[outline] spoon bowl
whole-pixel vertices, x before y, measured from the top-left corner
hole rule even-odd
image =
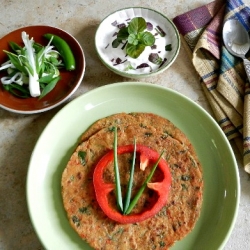
[[[225,46],[230,53],[235,56],[243,59],[244,68],[245,68],[249,82],[250,80],[250,62],[245,56],[248,51],[249,51],[250,45],[250,41],[249,36],[247,31],[244,27],[239,21],[234,19],[230,19],[225,22],[222,33],[223,39]]]
[[[223,37],[224,43],[229,52],[235,56],[243,58],[245,58],[245,55],[248,51],[250,47],[250,41],[247,30],[245,29],[239,21],[233,19],[229,19],[231,20],[226,21],[223,28]]]

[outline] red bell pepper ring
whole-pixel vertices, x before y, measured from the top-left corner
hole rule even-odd
[[[166,204],[169,191],[171,183],[171,176],[168,163],[163,159],[161,159],[157,167],[160,168],[163,175],[162,181],[153,183],[148,183],[147,187],[153,190],[158,193],[158,198],[155,204],[149,209],[137,214],[133,214],[125,215],[121,213],[117,210],[109,205],[108,194],[115,189],[115,183],[105,183],[103,179],[103,173],[109,162],[113,161],[114,157],[114,152],[115,151],[111,150],[101,158],[101,160],[97,164],[93,176],[93,182],[97,201],[99,205],[108,218],[113,220],[122,224],[126,224],[140,222],[147,219],[152,217],[161,210],[162,207]],[[143,145],[136,145],[136,152],[140,154],[140,159],[148,160],[154,163],[158,160],[160,155],[155,151]],[[117,154],[130,153],[134,151],[134,145],[127,145],[125,146],[119,146],[117,149]]]

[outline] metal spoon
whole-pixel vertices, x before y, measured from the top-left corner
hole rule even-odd
[[[242,25],[239,21],[232,19],[226,21],[224,25],[222,34],[224,43],[229,52],[233,55],[239,57],[243,59],[244,66],[249,80],[250,82],[250,62],[245,56],[248,51],[250,47],[250,41],[249,36],[247,31]]]

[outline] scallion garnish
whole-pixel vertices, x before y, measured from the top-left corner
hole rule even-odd
[[[115,127],[114,130],[114,163],[115,181],[115,185],[117,204],[119,209],[123,212],[123,203],[121,190],[120,177],[118,164],[117,149],[117,127]]]
[[[117,127],[114,127],[114,161],[115,183],[115,193],[118,207],[123,214],[127,215],[130,213],[137,203],[152,177],[153,177],[155,171],[159,163],[164,152],[165,151],[162,152],[156,162],[152,168],[150,173],[140,188],[135,196],[131,201],[132,186],[133,186],[134,171],[136,158],[136,139],[134,139],[134,146],[132,163],[130,171],[130,176],[127,188],[125,200],[125,204],[123,207],[123,200],[122,196],[120,178],[118,162],[117,145],[117,140],[118,142],[117,135]]]
[[[133,199],[130,203],[129,207],[128,208],[125,212],[125,214],[129,214],[135,206],[136,205],[138,201],[145,189],[148,183],[151,179],[153,176],[157,166],[158,166],[158,162],[159,163],[164,152],[162,152],[157,161],[153,167],[149,175],[145,181],[144,182],[140,189],[139,189],[137,193]]]
[[[4,50],[7,55],[9,60],[1,65],[0,66],[0,71],[5,70],[8,74],[0,79],[4,89],[10,92],[14,95],[22,98],[37,97],[42,98],[50,92],[55,86],[60,79],[60,75],[59,68],[65,65],[59,59],[59,52],[53,49],[53,46],[51,46],[52,38],[49,42],[47,46],[43,46],[37,43],[24,31],[21,33],[21,37],[24,44],[24,48],[15,43],[11,41],[9,44],[12,50],[11,52]],[[28,95],[26,90],[29,90]],[[16,86],[19,85],[20,87]]]
[[[126,211],[128,208],[130,204],[131,195],[133,182],[134,172],[135,165],[136,153],[136,139],[134,139],[134,149],[132,163],[130,172],[130,176],[128,185],[127,190],[125,201],[124,211]]]

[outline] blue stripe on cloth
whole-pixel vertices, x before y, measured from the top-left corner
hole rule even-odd
[[[239,132],[236,128],[235,129],[228,132],[226,132],[224,131],[226,136],[229,137],[234,134],[238,134]]]
[[[223,73],[227,71],[232,68],[234,68],[237,64],[242,62],[242,59],[238,58],[234,56],[230,53],[229,53],[227,49],[223,46],[221,52],[221,64],[220,73]]]
[[[250,19],[249,21],[250,9],[248,8],[246,8],[242,10],[235,14],[235,15],[238,19],[248,32],[250,31],[250,21],[249,23]]]
[[[235,128],[240,131],[242,128],[243,130],[243,124],[237,127]]]
[[[212,71],[202,76],[203,79],[206,79],[212,76],[217,73],[217,70],[213,71]]]
[[[230,119],[227,117],[224,118],[218,121],[218,123],[221,127],[222,125],[222,124],[227,122],[231,123]],[[241,130],[243,128],[243,124],[239,125],[241,126],[236,127],[237,130]]]
[[[226,116],[225,118],[218,121],[218,122],[220,125],[224,123],[225,122],[230,121]]]
[[[240,0],[229,0],[231,1],[227,1],[226,12],[230,12],[230,11],[234,12],[234,16],[233,16],[229,18],[234,18],[236,17],[238,19],[248,32],[250,31],[250,18],[249,20],[250,12],[250,8],[247,6],[245,6],[244,2]],[[241,8],[243,9],[240,9]]]
[[[240,0],[229,0],[231,1],[227,1],[227,7],[229,10],[230,11],[235,9],[245,4]]]
[[[216,85],[214,85],[212,86],[206,89],[208,89],[208,91],[216,90],[214,89],[216,89]]]
[[[228,137],[232,136],[231,135],[239,133],[239,131],[243,129],[243,124],[237,127],[234,127],[232,124],[232,128],[235,128],[233,129],[232,129],[227,132],[224,130],[223,130],[225,134]],[[229,118],[225,117],[225,118],[218,121],[218,123],[222,128],[223,129],[223,123],[225,123],[231,124],[231,122]],[[228,124],[225,124],[225,125],[226,126]]]
[[[212,71],[207,74],[203,75],[202,78],[206,84],[206,82],[205,79],[206,81],[206,79],[211,77],[212,76],[216,75],[218,71],[219,70],[214,70],[216,71]],[[207,90],[211,91],[215,89],[216,89],[216,84],[211,85],[213,86],[208,87],[207,83],[206,85],[207,89]]]
[[[224,73],[230,69],[232,69],[233,68],[235,63],[234,64],[234,59],[237,58],[233,56],[226,51],[222,53],[221,58],[221,64],[220,73]]]

